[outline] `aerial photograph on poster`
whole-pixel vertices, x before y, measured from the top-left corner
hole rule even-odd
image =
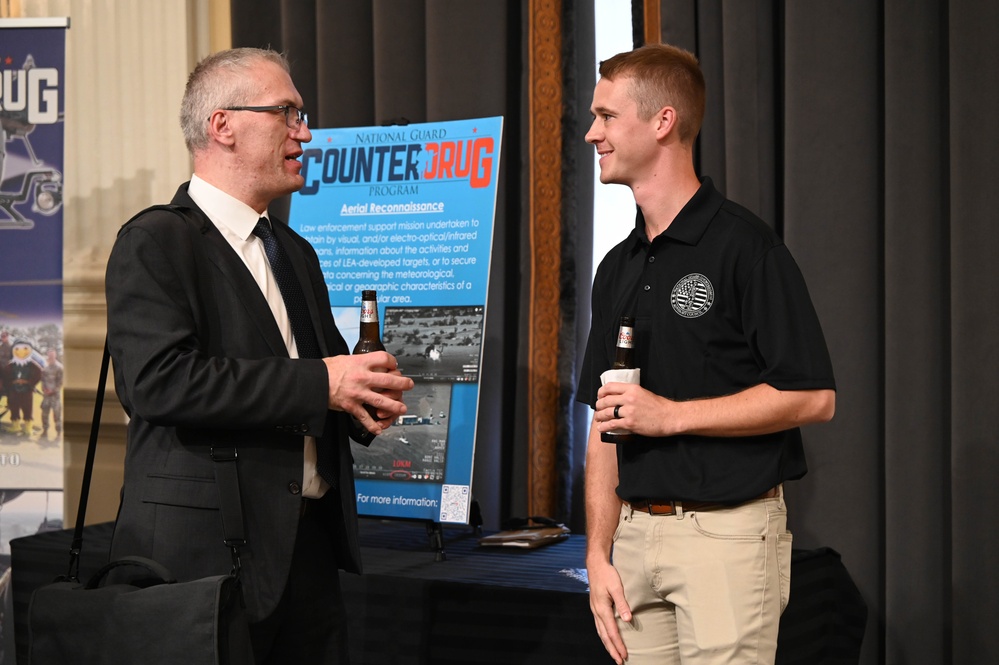
[[[447,449],[447,438],[450,408],[451,385],[443,383],[420,383],[404,395],[407,410],[386,433],[378,437],[368,447],[352,442],[355,477],[359,479],[376,480],[421,481],[441,482],[444,477]]]
[[[473,382],[478,380],[483,328],[484,306],[469,306],[386,307],[383,338],[386,349],[398,359],[401,373],[417,381]]]

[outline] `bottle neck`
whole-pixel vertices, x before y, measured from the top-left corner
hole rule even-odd
[[[379,324],[377,318],[373,321],[369,321],[360,323],[359,330],[359,336],[363,339],[377,339],[380,337],[379,332]]]
[[[378,321],[377,301],[362,301],[360,315],[360,321],[362,325],[372,322],[377,325]]]
[[[633,328],[623,324],[619,329],[616,347],[616,354],[613,368],[618,369],[630,369],[634,367],[632,359],[633,341]]]
[[[612,368],[617,369],[631,369],[635,367],[632,359],[632,348],[626,348],[618,347]]]

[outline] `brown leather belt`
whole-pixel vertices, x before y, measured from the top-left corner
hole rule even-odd
[[[742,504],[725,504],[714,502],[680,501],[666,501],[643,499],[634,501],[628,503],[633,511],[646,512],[651,515],[660,516],[668,516],[677,514],[678,510],[684,512],[714,510],[734,507]],[[779,485],[746,502],[778,497],[779,493]]]

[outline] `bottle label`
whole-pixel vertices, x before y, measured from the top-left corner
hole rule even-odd
[[[360,317],[360,323],[378,323],[377,301],[363,301],[361,306]]]
[[[633,331],[632,327],[620,326],[617,341],[617,348],[626,348],[630,349],[633,348]]]

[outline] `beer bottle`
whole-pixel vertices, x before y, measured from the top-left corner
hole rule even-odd
[[[634,369],[633,352],[634,318],[627,316],[622,316],[620,320],[619,328],[616,345],[616,354],[615,359],[611,367],[613,369]]]
[[[379,329],[378,308],[376,290],[363,290],[360,316],[359,337],[357,342],[353,349],[352,354],[360,354],[386,350],[381,340]]]
[[[376,290],[362,290],[361,306],[359,330],[359,338],[353,349],[352,354],[362,354],[386,350],[381,338],[379,330],[378,307]],[[376,408],[366,404],[363,406],[374,419],[378,419]]]
[[[616,345],[616,354],[611,369],[634,369],[633,350],[634,328],[634,317],[621,316]],[[608,443],[627,443],[633,439],[632,432],[622,429],[608,431],[601,434],[601,441]]]

